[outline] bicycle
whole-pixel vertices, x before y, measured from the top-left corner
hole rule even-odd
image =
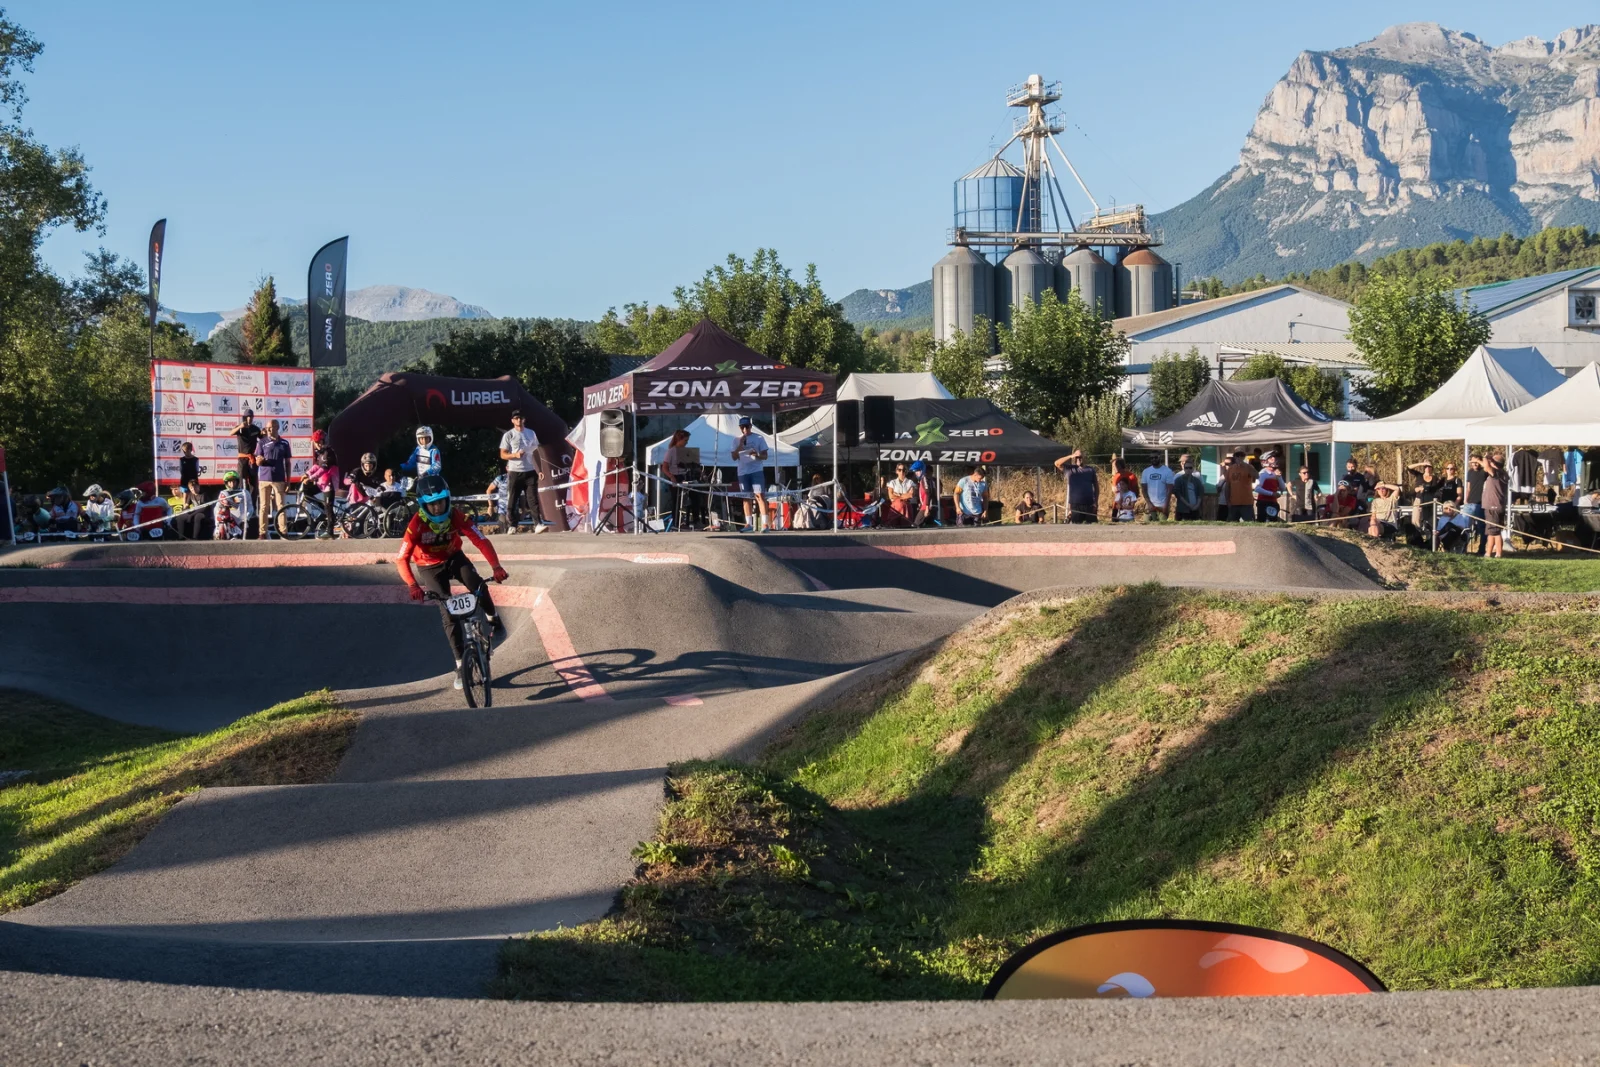
[[[491,670],[492,634],[480,597],[470,591],[445,597],[431,591],[425,591],[425,600],[443,602],[446,610],[456,622],[462,641],[462,683],[467,706],[487,708],[492,705]]]

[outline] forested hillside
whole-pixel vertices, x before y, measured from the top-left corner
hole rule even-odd
[[[1292,272],[1274,280],[1260,274],[1230,287],[1216,278],[1199,279],[1186,286],[1186,290],[1202,292],[1208,297],[1229,295],[1289,282],[1346,301],[1353,300],[1373,274],[1388,273],[1406,277],[1425,274],[1450,278],[1455,285],[1467,287],[1581,267],[1600,266],[1600,234],[1581,226],[1548,228],[1523,239],[1506,233],[1498,238],[1478,238],[1430,244],[1420,248],[1400,250],[1367,263],[1355,260],[1309,272]]]

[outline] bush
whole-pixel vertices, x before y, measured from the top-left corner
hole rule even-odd
[[[1133,412],[1128,399],[1120,393],[1108,393],[1081,400],[1068,416],[1060,420],[1055,438],[1070,448],[1081,450],[1087,459],[1098,460],[1120,452],[1122,444],[1122,427],[1133,425]]]

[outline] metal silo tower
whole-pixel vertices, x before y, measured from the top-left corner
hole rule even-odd
[[[946,257],[934,273],[934,327],[936,340],[948,340],[960,323],[971,323],[978,314],[1000,323],[1009,320],[1011,307],[1023,299],[1035,299],[1052,286],[1063,301],[1075,290],[1103,316],[1133,305],[1143,311],[1170,308],[1176,298],[1165,286],[1172,270],[1148,249],[1162,242],[1150,231],[1142,205],[1106,210],[1101,207],[1056,139],[1067,124],[1048,109],[1061,100],[1060,84],[1034,74],[1006,93],[1006,106],[1026,111],[1013,122],[1013,134],[990,161],[956,181],[954,226],[948,243],[977,252],[993,265],[993,292],[981,293],[977,284],[954,285],[955,267],[961,269],[964,282],[977,283],[978,270],[968,257]],[[1050,152],[1051,147],[1092,207],[1092,215],[1081,225],[1075,222]],[[1023,157],[1020,169],[1003,158],[1005,152],[1020,142]],[[1143,258],[1129,258],[1126,267],[1115,271],[1108,259],[1121,259],[1145,249]]]

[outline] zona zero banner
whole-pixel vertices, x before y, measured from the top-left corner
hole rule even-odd
[[[313,256],[308,270],[307,303],[311,367],[336,367],[346,365],[346,279],[348,236],[328,243]]]

